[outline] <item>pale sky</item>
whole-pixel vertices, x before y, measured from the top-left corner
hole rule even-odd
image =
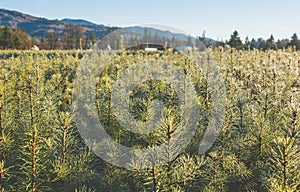
[[[206,31],[206,36],[218,40],[225,40],[230,38],[230,34],[237,29],[243,41],[246,36],[253,38],[264,37],[266,40],[272,33],[276,39],[281,38],[290,38],[294,32],[300,35],[300,0],[253,0],[249,1],[237,0],[208,0],[206,1],[198,0],[108,0],[104,1],[100,0],[86,0],[82,1],[70,0],[0,0],[0,7],[7,9],[20,11],[35,16],[53,19],[71,18],[76,19],[85,19],[95,23],[113,26],[127,26],[147,24],[157,24],[166,25],[180,29],[194,36],[201,36],[204,30]]]

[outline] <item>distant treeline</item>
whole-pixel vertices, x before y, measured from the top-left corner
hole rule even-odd
[[[234,31],[229,40],[224,44],[227,44],[237,49],[242,49],[251,50],[255,49],[262,50],[267,50],[271,49],[275,50],[280,49],[284,49],[290,47],[292,47],[297,50],[300,50],[300,41],[296,33],[293,34],[290,39],[283,39],[275,41],[274,37],[272,34],[266,41],[262,38],[254,39],[254,37],[251,41],[247,36],[244,42],[245,43],[243,43],[239,36],[238,32]]]
[[[83,26],[72,24],[68,24],[62,33],[59,33],[53,30],[50,30],[45,33],[43,38],[32,37],[23,30],[21,29],[15,29],[7,27],[0,27],[0,49],[17,49],[21,50],[30,49],[33,45],[37,45],[40,49],[53,50],[71,50],[78,49],[83,50],[90,49],[97,40],[94,32],[85,35]],[[237,49],[254,50],[252,49],[267,50],[272,49],[274,50],[292,47],[297,50],[300,50],[300,40],[295,32],[289,39],[278,39],[277,42],[272,34],[267,40],[261,38],[249,40],[248,36],[243,43],[237,31],[235,31],[231,34],[230,39],[224,42],[218,41],[214,41],[205,37],[205,32],[201,37],[197,37],[194,41],[191,37],[188,37],[186,42],[184,43],[180,40],[174,37],[170,38],[161,37],[156,34],[150,34],[145,28],[144,38],[151,40],[166,42],[170,46],[177,44],[191,47],[194,46],[200,48],[216,47],[228,45]],[[123,41],[119,39],[114,39],[113,45],[119,44]],[[130,41],[135,41],[138,43],[136,37],[131,37]]]
[[[84,49],[88,49],[92,47],[92,44],[96,42],[96,35],[92,32],[88,36],[84,34],[84,29],[81,25],[68,24],[65,28],[62,34],[58,34],[55,30],[50,30],[45,33],[43,38],[32,37],[23,30],[21,29],[14,29],[7,27],[0,27],[0,49],[20,49],[22,50],[29,49],[36,44],[40,49],[45,49],[49,50],[58,49],[70,50],[79,49],[83,50]]]

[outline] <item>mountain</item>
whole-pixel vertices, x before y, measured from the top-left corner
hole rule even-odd
[[[152,35],[152,36],[157,35],[160,37],[164,37],[170,39],[173,37],[174,37],[179,40],[183,40],[186,41],[188,37],[189,36],[181,33],[171,32],[169,30],[159,29],[152,27],[147,27],[134,26],[130,27],[123,28],[125,29],[132,32],[142,35],[144,34],[145,30],[146,27],[148,31],[146,31]],[[192,40],[194,40],[196,39],[192,37]]]
[[[83,26],[86,35],[90,34],[93,30],[97,39],[108,33],[115,30],[121,28],[115,27],[110,27],[100,24],[96,24],[92,22],[81,19],[73,19],[67,18],[60,20],[51,20],[44,18],[37,17],[15,11],[8,10],[4,9],[0,9],[0,26],[7,26],[13,28],[20,28],[33,37],[42,38],[44,37],[46,32],[50,30],[53,30],[60,34],[64,31],[66,25],[71,24],[69,23]],[[130,32],[143,36],[146,28],[147,28],[147,32],[153,36],[157,35],[161,38],[162,37],[169,39],[175,38],[180,41],[188,41],[189,36],[183,33],[179,32],[175,32],[172,30],[158,28],[154,27],[156,26],[150,27],[132,26],[134,27],[128,27],[122,28]],[[213,44],[217,41],[207,38],[206,37],[206,41]],[[195,38],[191,37],[191,41],[195,42]]]
[[[50,30],[54,30],[58,32],[58,33],[62,33],[67,24],[70,23],[84,26],[85,34],[90,34],[93,30],[97,38],[98,38],[111,31],[116,29],[106,26],[102,25],[98,25],[88,21],[82,20],[65,19],[61,20],[50,20],[45,18],[41,18],[22,13],[16,11],[12,11],[4,9],[0,9],[0,26],[7,26],[13,28],[20,28],[25,30],[31,36],[39,38],[43,38],[46,32]]]
[[[95,26],[93,27],[98,26],[105,26],[103,25],[98,25],[89,21],[88,21],[81,19],[72,19],[66,18],[59,21],[61,21],[67,23],[75,24],[80,25],[91,26]]]
[[[25,14],[15,11],[11,11],[3,9],[0,9],[0,25],[3,26],[7,26],[15,28],[19,26],[17,25],[20,23],[27,23],[36,21],[39,18]]]
[[[158,35],[159,37],[163,37],[168,39],[172,39],[173,37],[177,40],[187,42],[189,37],[191,38],[192,42],[195,42],[196,38],[188,35],[189,34],[184,34],[184,32],[175,32],[174,30],[170,29],[161,29],[165,27],[161,27],[157,28],[152,27],[148,27],[132,26],[133,27],[128,27],[124,28],[124,29],[137,34],[143,36],[145,32],[145,28],[147,28],[147,33],[152,35],[152,37]],[[215,46],[217,43],[218,42],[210,38],[205,38],[204,41],[208,43],[210,45]],[[197,47],[201,49],[202,49],[206,46],[203,44],[202,44]],[[180,46],[184,48],[187,46]],[[170,31],[171,30],[173,31]]]

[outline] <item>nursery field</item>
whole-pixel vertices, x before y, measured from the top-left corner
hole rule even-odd
[[[84,141],[79,133],[74,115],[74,108],[78,103],[73,102],[73,95],[78,68],[89,55],[90,51],[0,51],[0,192],[18,191],[87,192],[98,191],[102,192],[159,191],[179,192],[214,191],[250,191],[291,192],[300,190],[300,53],[292,49],[263,51],[255,50],[243,51],[228,47],[220,47],[200,53],[211,59],[206,61],[216,63],[224,80],[226,102],[225,115],[220,132],[212,147],[203,154],[199,154],[199,144],[205,133],[213,106],[212,99],[212,91],[206,79],[206,74],[197,68],[193,62],[178,52],[169,51],[159,52],[150,52],[129,50],[118,53],[104,65],[95,85],[95,102],[98,118],[111,138],[116,142],[132,148],[149,148],[167,141],[170,145],[178,130],[181,112],[177,106],[179,94],[167,83],[156,80],[149,80],[134,88],[130,97],[130,106],[131,114],[136,121],[147,122],[152,114],[150,108],[152,99],[161,100],[166,107],[166,115],[156,131],[148,134],[139,134],[123,129],[112,109],[112,97],[113,85],[121,71],[126,70],[130,65],[146,60],[163,60],[184,70],[194,83],[198,104],[202,111],[198,120],[198,128],[187,146],[179,155],[162,165],[154,165],[149,168],[140,169],[132,158],[132,166],[136,169],[126,169],[107,162],[98,157]],[[109,53],[101,50],[97,57],[93,56],[94,62],[101,57],[108,57]],[[110,158],[114,161],[114,154],[110,154]]]

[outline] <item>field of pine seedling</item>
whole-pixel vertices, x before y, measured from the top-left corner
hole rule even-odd
[[[176,124],[179,119],[175,90],[167,84],[150,80],[134,90],[131,99],[132,113],[137,120],[148,121],[147,107],[151,98],[162,99],[167,108],[166,122],[155,132],[148,135],[138,135],[122,129],[111,110],[111,99],[112,85],[118,76],[118,71],[122,71],[133,63],[146,59],[162,59],[180,67],[185,66],[186,72],[194,79],[199,104],[204,112],[199,120],[199,128],[188,147],[174,159],[163,165],[145,169],[129,170],[115,166],[100,159],[84,143],[77,130],[72,102],[72,94],[77,67],[87,55],[88,51],[0,51],[0,191],[36,192],[41,191],[66,192],[87,192],[98,191],[102,192],[161,191],[184,191],[188,192],[205,191],[232,191],[236,192],[253,191],[287,192],[300,191],[300,80],[300,53],[292,49],[263,51],[254,50],[241,51],[228,47],[205,51],[217,63],[225,81],[227,103],[224,122],[220,133],[212,148],[204,154],[198,155],[199,145],[207,124],[207,117],[211,109],[210,89],[207,85],[204,74],[194,68],[193,63],[176,52],[147,53],[142,51],[124,51],[114,57],[100,75],[98,83],[95,85],[96,93],[95,99],[100,121],[113,139],[123,145],[139,148],[151,147],[172,138],[172,124]],[[104,57],[106,52],[98,55]]]

